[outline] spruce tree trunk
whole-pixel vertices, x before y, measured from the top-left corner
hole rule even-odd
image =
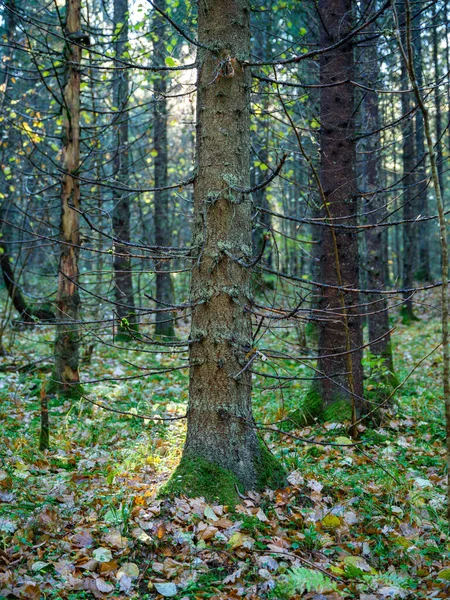
[[[258,109],[259,118],[255,116],[257,128],[252,137],[251,142],[255,152],[255,160],[264,165],[268,165],[269,159],[269,140],[270,134],[268,118],[270,96],[268,86],[264,82],[258,81],[258,92],[255,99],[255,105]],[[264,187],[253,192],[254,213],[256,213],[256,221],[254,225],[253,236],[254,254],[258,256],[265,242],[264,260],[269,268],[273,269],[273,252],[271,240],[264,241],[265,235],[272,230],[272,218],[270,214],[258,210],[257,208],[270,209],[270,204],[267,198],[267,189]],[[268,14],[269,21],[265,29],[258,28],[255,37],[256,53],[259,60],[263,61],[267,54],[271,32],[272,20]],[[257,166],[251,169],[251,183],[252,187],[259,185],[267,178],[267,172]],[[260,279],[262,279],[262,273],[258,273]]]
[[[114,132],[116,139],[116,147],[113,165],[115,178],[119,186],[113,189],[113,228],[116,241],[114,245],[114,279],[116,310],[118,318],[118,323],[116,339],[126,340],[133,337],[133,332],[138,330],[138,321],[134,301],[131,261],[129,247],[125,244],[130,242],[130,194],[123,189],[128,182],[128,114],[126,110],[129,92],[128,70],[120,68],[120,64],[116,63],[116,69],[113,83],[114,87],[114,104],[118,112],[114,125]],[[128,36],[128,0],[114,0],[114,41],[116,58],[121,58],[127,50]]]
[[[444,176],[443,167],[444,167],[442,151],[442,131],[441,108],[441,93],[442,88],[439,84],[440,73],[439,62],[439,35],[438,31],[439,23],[439,15],[437,11],[436,1],[432,7],[432,38],[433,54],[434,76],[434,81],[435,125],[437,150],[436,154],[439,182],[442,195],[444,191]]]
[[[424,125],[422,112],[418,109],[415,119],[415,125],[416,153],[418,161],[421,161],[417,168],[417,177],[418,183],[416,191],[419,214],[426,216],[428,215],[428,206],[426,170],[427,155],[425,149]],[[419,228],[418,243],[418,260],[416,272],[416,276],[419,281],[426,282],[430,282],[432,278],[431,271],[430,248],[430,229],[428,221],[424,221],[416,226]],[[420,90],[423,86],[422,40],[421,23],[421,16],[420,11],[415,20],[415,27],[417,30],[413,40],[416,57],[415,63],[417,82]]]
[[[65,46],[66,76],[63,94],[63,127],[62,142],[63,170],[61,194],[60,251],[58,278],[57,307],[57,322],[55,348],[55,363],[50,388],[61,393],[76,393],[79,387],[79,358],[80,330],[78,322],[80,317],[79,274],[80,220],[79,214],[80,204],[80,183],[76,177],[80,164],[80,72],[81,46],[70,42],[70,38],[81,31],[81,0],[66,0]]]
[[[33,322],[29,308],[21,292],[16,283],[11,258],[9,252],[9,242],[11,238],[11,227],[6,221],[11,220],[8,216],[8,210],[9,206],[7,201],[4,199],[0,205],[0,265],[6,289],[13,305],[23,321],[28,322]],[[8,92],[10,71],[14,43],[15,25],[15,11],[16,9],[14,0],[9,0],[5,3],[4,18],[4,33],[6,36],[5,50],[7,51],[10,44],[9,57],[5,54],[3,62],[4,66],[0,73],[0,109],[3,110],[4,101]],[[2,142],[2,163],[5,163],[9,150],[8,139]],[[2,193],[7,187],[7,183],[5,179],[2,183]],[[2,169],[1,175],[2,181],[4,177]]]
[[[359,261],[357,232],[332,226],[338,217],[337,224],[357,225],[356,213],[358,204],[355,174],[354,109],[354,86],[350,84],[330,86],[333,82],[353,79],[354,68],[353,47],[349,42],[321,55],[320,63],[320,82],[323,86],[320,91],[321,199],[320,215],[329,226],[320,228],[319,273],[321,283],[331,286],[348,286],[355,289],[359,288]],[[320,288],[321,299],[319,304],[318,323],[320,328],[318,368],[319,372],[307,402],[313,413],[325,408],[325,419],[340,420],[351,417],[354,421],[356,414],[364,412],[363,401],[359,398],[363,395],[362,347],[362,334],[358,292],[347,292],[331,287]],[[348,35],[352,25],[353,0],[320,0],[319,4],[322,26],[320,46],[325,47],[335,44]]]
[[[363,161],[365,192],[375,192],[366,198],[367,223],[372,224],[383,222],[387,217],[386,199],[384,195],[376,191],[382,187],[380,180],[380,134],[376,133],[367,137],[363,148],[364,152]],[[372,354],[384,358],[386,367],[393,373],[393,361],[391,343],[389,331],[389,316],[386,296],[374,293],[368,295],[367,299],[369,304],[367,308],[370,350]],[[366,230],[366,249],[367,287],[372,290],[384,290],[387,278],[387,263],[385,259],[387,252],[387,230],[381,227]],[[371,40],[364,49],[362,69],[364,82],[368,87],[376,89],[378,85],[379,64],[376,41]],[[368,91],[364,94],[362,106],[363,112],[363,122],[367,132],[378,131],[381,123],[377,93]],[[370,11],[373,4],[372,0],[365,0],[362,4],[363,9],[367,11],[366,18],[370,17]],[[368,37],[375,31],[375,25],[373,24],[366,29]]]
[[[250,0],[202,0],[198,6],[198,40],[215,51],[199,50],[197,117],[197,174],[194,185],[193,249],[195,258],[191,286],[192,316],[190,358],[190,392],[187,436],[182,460],[168,487],[169,491],[184,491],[190,494],[224,497],[227,489],[232,500],[237,501],[233,480],[245,489],[260,488],[283,480],[274,460],[260,444],[254,426],[251,404],[251,375],[248,363],[252,355],[252,333],[250,316],[244,308],[250,304],[250,270],[235,260],[250,261],[252,255],[251,196],[237,191],[233,187],[247,188],[249,184],[250,108],[251,74],[249,68],[243,68],[242,60],[248,59],[250,50]]]
[[[167,76],[163,71],[155,74],[154,89],[154,110],[153,114],[154,148],[157,153],[154,160],[154,166],[155,188],[162,188],[168,185],[168,173],[167,100]],[[172,278],[169,272],[170,261],[155,260],[156,280],[156,309],[162,312],[156,312],[155,325],[155,334],[170,337],[175,335],[174,326],[174,314],[168,311],[164,312],[168,305],[174,305],[174,295]],[[154,211],[155,245],[162,247],[171,246],[172,238],[169,222],[169,190],[155,191],[154,198]],[[158,40],[154,42],[154,59],[156,65],[164,66],[165,54],[165,43],[167,35],[167,29],[164,18],[155,11],[155,32]],[[162,10],[166,11],[166,1],[162,0],[157,4]],[[158,255],[162,255],[165,250],[157,250]]]
[[[416,164],[414,121],[412,115],[408,114],[412,108],[412,95],[404,92],[401,96],[401,106],[404,117],[402,124],[402,152],[403,174],[403,192],[402,196],[403,210],[403,220],[408,221],[414,220],[417,215],[417,203],[415,199],[415,175],[414,171]],[[404,222],[403,227],[403,249],[402,253],[403,263],[403,288],[408,289],[413,288],[417,251],[416,235],[417,224],[413,222]],[[402,310],[403,322],[408,323],[416,318],[413,311],[413,301],[410,292],[405,292]],[[409,79],[406,66],[402,60],[401,69],[401,79],[402,89],[409,89]],[[399,2],[401,32],[404,39],[405,33],[405,11],[404,2]]]

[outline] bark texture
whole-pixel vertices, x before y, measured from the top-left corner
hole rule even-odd
[[[385,196],[376,190],[383,187],[380,183],[380,160],[379,156],[380,136],[379,132],[367,137],[363,148],[364,154],[363,160],[365,191],[374,193],[366,198],[367,222],[372,225],[383,221],[387,215],[386,200]],[[375,294],[368,294],[368,301],[369,305],[367,309],[370,349],[371,353],[385,359],[385,365],[393,373],[393,361],[390,334],[388,306],[386,296]],[[387,232],[384,227],[367,229],[365,238],[366,244],[366,255],[367,285],[370,290],[384,290],[387,279]],[[373,89],[377,88],[379,65],[376,41],[369,41],[364,51],[362,68],[366,85]],[[367,132],[377,132],[380,128],[381,121],[379,112],[378,97],[376,92],[367,92],[364,96],[362,105],[363,113],[363,122]],[[363,0],[363,9],[370,11],[373,4],[371,0]],[[368,37],[376,29],[373,23],[367,30]],[[371,15],[368,11],[366,18]]]
[[[192,274],[191,299],[195,306],[192,311],[190,362],[190,393],[187,436],[182,462],[199,459],[232,473],[244,489],[260,488],[271,481],[277,468],[264,469],[268,458],[260,445],[253,423],[251,404],[251,375],[246,366],[251,356],[252,342],[251,319],[244,307],[250,303],[250,271],[235,260],[249,261],[252,255],[251,196],[234,191],[234,187],[249,187],[249,149],[250,145],[249,120],[251,73],[240,62],[250,56],[250,5],[248,0],[202,0],[198,6],[198,37],[201,43],[216,51],[199,50],[197,118],[197,154],[198,170],[194,186],[194,213],[193,246],[196,257]]]
[[[127,339],[133,336],[133,331],[138,330],[138,322],[135,310],[130,252],[127,245],[130,241],[130,195],[124,188],[128,181],[128,114],[126,110],[129,92],[128,70],[117,68],[114,77],[114,104],[118,112],[114,125],[114,133],[116,137],[116,151],[113,164],[115,178],[119,185],[113,189],[113,227],[115,240],[114,247],[114,275],[116,311],[118,318],[118,332],[116,339]],[[128,0],[114,0],[115,55],[119,60],[127,49],[128,37]]]
[[[409,114],[412,108],[412,94],[405,93],[401,95],[401,105],[403,117],[402,126],[402,152],[403,174],[403,219],[412,221],[403,224],[403,288],[408,289],[413,288],[415,266],[417,261],[417,226],[413,221],[417,215],[417,208],[415,198],[415,178],[416,154],[414,124],[413,115]],[[404,301],[402,308],[403,321],[408,322],[415,319],[413,308],[413,300],[410,292],[405,292],[403,295]],[[404,2],[399,2],[400,23],[402,39],[405,39],[405,9]],[[401,75],[402,89],[409,89],[409,79],[406,66],[402,60],[401,69]]]
[[[69,393],[77,389],[79,382],[79,353],[80,335],[78,322],[80,314],[80,300],[78,287],[79,279],[79,265],[80,228],[79,221],[80,197],[80,184],[76,177],[80,164],[80,69],[81,49],[80,45],[71,43],[71,36],[81,31],[80,15],[81,11],[81,0],[66,0],[65,46],[66,78],[63,94],[63,130],[62,143],[63,170],[61,194],[60,249],[57,301],[57,322],[55,348],[55,362],[51,385],[56,391]]]
[[[323,86],[320,93],[320,117],[321,163],[320,176],[322,191],[320,215],[331,227],[321,227],[319,272],[320,282],[332,286],[347,286],[358,289],[359,265],[357,231],[340,229],[337,225],[344,221],[348,225],[357,225],[356,216],[358,206],[355,171],[354,112],[354,86],[347,84],[334,87],[329,85],[339,81],[353,79],[354,64],[352,43],[348,42],[322,55],[320,61],[320,81]],[[318,317],[320,326],[318,367],[320,374],[316,379],[313,390],[317,396],[317,404],[327,410],[326,418],[344,418],[362,411],[363,403],[360,399],[363,391],[361,319],[358,315],[358,292],[346,292],[330,287],[323,287],[321,291]],[[319,4],[322,26],[320,46],[324,47],[333,45],[349,34],[352,24],[352,0],[321,0]]]
[[[155,75],[154,88],[154,111],[153,116],[154,148],[157,153],[154,160],[154,168],[155,188],[161,188],[166,187],[168,183],[168,152],[167,119],[167,76],[163,71]],[[158,259],[155,263],[156,279],[156,296],[157,306],[155,330],[155,335],[174,336],[174,316],[172,312],[166,311],[168,305],[174,305],[173,281],[168,271],[170,262]],[[156,191],[154,197],[154,213],[155,245],[160,247],[159,255],[163,256],[165,248],[171,245],[171,234],[169,218],[169,190]],[[164,44],[167,35],[165,19],[155,11],[155,32],[158,39],[154,43],[154,59],[156,65],[164,66],[165,55],[164,50]],[[159,4],[161,10],[166,11],[166,1],[162,0]]]

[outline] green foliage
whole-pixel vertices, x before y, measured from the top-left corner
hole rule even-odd
[[[323,415],[323,419],[325,422],[342,423],[351,420],[352,416],[352,408],[350,402],[347,400],[341,399],[343,400],[337,400],[327,407],[324,411]]]
[[[231,506],[235,506],[239,502],[238,487],[239,482],[236,477],[232,472],[199,457],[195,458],[189,458],[183,457],[169,480],[160,491],[160,496],[168,496],[172,497],[185,495],[189,497],[204,497],[207,501],[220,503]]]
[[[302,567],[297,567],[287,572],[283,581],[278,584],[275,590],[276,596],[283,599],[289,599],[298,594],[302,594],[310,592],[320,593],[333,591],[337,591],[336,583],[331,581],[329,577],[325,576],[322,572]]]
[[[263,442],[260,442],[260,454],[255,458],[254,465],[258,478],[257,489],[262,490],[266,488],[273,489],[278,489],[284,487],[286,484],[286,472],[283,466],[269,451],[266,447]]]

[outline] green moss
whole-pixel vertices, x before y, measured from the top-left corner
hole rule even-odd
[[[161,489],[159,493],[160,496],[178,497],[184,495],[190,497],[198,497],[203,496],[209,502],[216,502],[233,507],[240,502],[238,491],[242,492],[246,491],[232,471],[223,468],[200,457],[192,458],[183,457],[169,480]],[[254,460],[253,466],[257,475],[256,489],[261,491],[267,488],[278,489],[286,485],[286,474],[284,468],[260,441],[260,453]]]
[[[257,490],[263,490],[267,488],[272,489],[279,489],[287,486],[286,473],[281,463],[271,454],[262,441],[260,441],[260,454],[254,459],[254,467],[257,474]]]
[[[191,497],[196,497],[203,496],[209,502],[218,502],[225,505],[234,506],[240,501],[237,491],[238,483],[236,476],[232,472],[199,457],[195,458],[189,458],[183,457],[169,480],[161,489],[159,495],[173,497],[184,495]]]
[[[52,375],[48,381],[46,387],[46,394],[50,395],[54,395],[66,400],[79,400],[84,394],[83,386],[79,383],[65,386],[63,386],[57,382],[55,375]]]
[[[139,327],[137,323],[130,322],[129,320],[124,318],[118,326],[118,330],[114,338],[114,342],[127,342],[142,338],[139,332]]]
[[[301,402],[299,407],[289,415],[290,423],[288,421],[286,429],[297,427],[302,427],[314,423],[316,419],[320,419],[323,414],[323,401],[321,395],[313,385]]]
[[[410,325],[413,322],[421,320],[411,311],[410,311],[406,305],[403,305],[400,310],[401,320],[402,320],[402,324],[406,325]]]
[[[341,399],[343,400],[338,400],[329,405],[324,411],[322,420],[335,423],[341,423],[352,419],[352,407],[349,401]]]
[[[307,337],[308,341],[311,346],[317,345],[319,337],[319,328],[317,324],[313,322],[309,321],[305,326],[305,334]]]

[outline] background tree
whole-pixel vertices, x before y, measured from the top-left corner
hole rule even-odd
[[[171,227],[169,219],[169,191],[165,189],[168,185],[168,140],[167,129],[168,125],[167,94],[167,75],[163,70],[154,75],[154,83],[153,140],[155,156],[154,163],[154,179],[156,191],[154,193],[154,240],[157,253],[163,258],[171,244]],[[157,259],[155,263],[156,285],[156,299],[155,334],[170,337],[175,336],[173,313],[168,310],[174,303],[174,295],[173,284],[169,270],[170,261]],[[155,24],[154,53],[155,66],[165,67],[165,47],[167,39],[167,28],[165,20],[156,10],[154,17]],[[164,0],[157,5],[164,11],[166,10],[166,2]]]
[[[112,219],[115,239],[114,244],[114,281],[118,322],[118,330],[117,339],[128,339],[138,328],[138,319],[136,313],[134,299],[132,270],[129,246],[130,238],[130,200],[131,192],[127,192],[129,153],[128,127],[129,115],[128,109],[129,91],[129,76],[128,69],[124,68],[120,61],[126,58],[128,50],[128,0],[114,0],[114,31],[113,35],[116,59],[113,84],[114,107],[117,112],[114,118],[114,132],[116,140],[115,155],[113,165],[117,186],[112,189],[113,214]]]
[[[344,414],[354,416],[363,410],[362,333],[358,292],[344,292],[346,286],[357,290],[359,286],[359,264],[357,230],[357,219],[358,193],[355,180],[354,86],[350,83],[334,86],[337,81],[352,80],[354,75],[353,42],[340,43],[351,32],[353,5],[350,0],[319,1],[319,9],[321,25],[321,47],[338,46],[334,49],[321,55],[320,62],[320,186],[320,215],[323,222],[320,235],[320,282],[324,284],[320,289],[320,301],[317,312],[320,329],[317,374],[309,399],[310,409],[314,414],[325,408],[327,418],[342,418]]]
[[[80,40],[81,24],[81,0],[67,0],[65,8],[64,41],[65,78],[62,102],[63,125],[62,152],[61,212],[60,233],[60,253],[58,273],[57,320],[55,347],[55,363],[50,388],[62,393],[78,394],[79,389],[80,303],[79,284],[80,221],[80,182],[79,178],[80,156],[80,82],[81,72],[80,68],[82,45],[86,38]]]

